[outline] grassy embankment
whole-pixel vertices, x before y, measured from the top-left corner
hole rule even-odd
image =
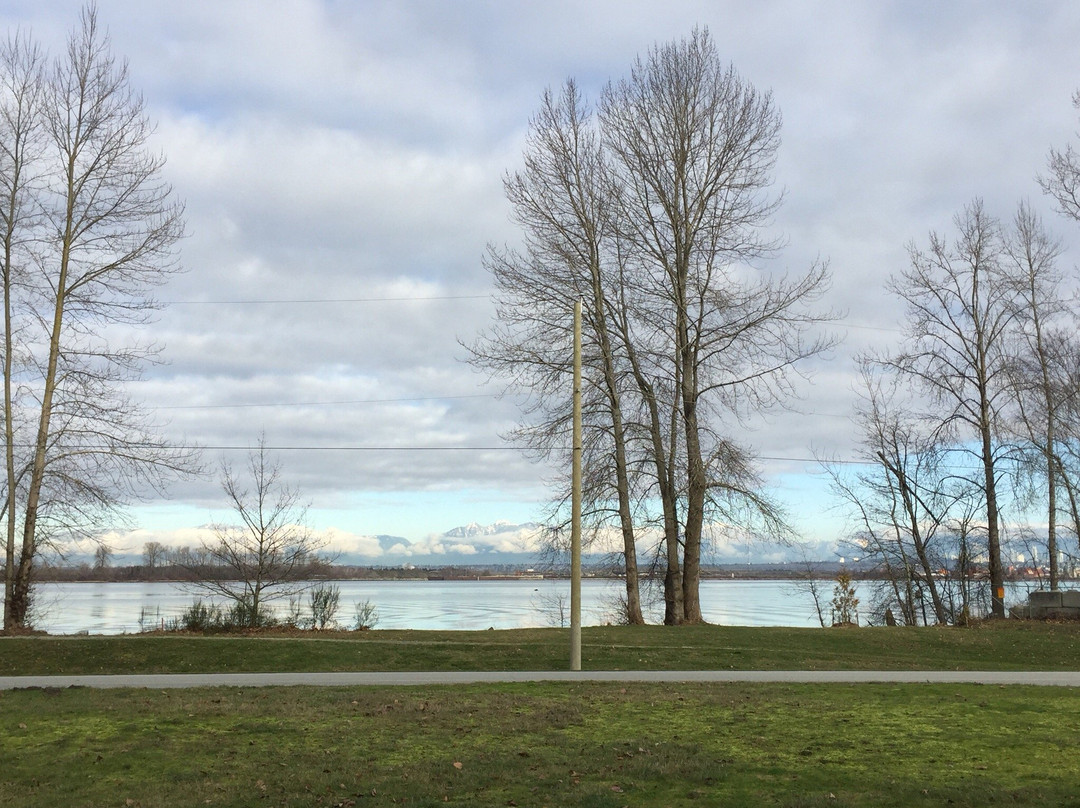
[[[1080,724],[1080,694],[1073,689],[955,685],[613,685],[585,683],[408,688],[325,688],[7,691],[0,693],[0,805],[39,806],[329,805],[612,806],[772,805],[793,806],[1080,805],[1080,767],[1076,739]],[[590,629],[585,631],[585,663],[589,668],[938,668],[1059,669],[1080,667],[1080,626],[1006,624],[967,629],[917,630],[659,629]],[[0,669],[5,673],[193,670],[516,669],[565,667],[566,633],[555,631],[466,633],[370,632],[338,639],[200,638],[0,638]]]
[[[229,671],[472,670],[564,670],[568,663],[568,632],[554,628],[500,631],[375,631],[363,632],[203,636],[158,634],[80,637],[0,637],[0,675],[103,673],[174,673]],[[583,667],[594,670],[802,669],[1080,670],[1080,625],[1007,621],[966,628],[903,628],[817,629],[690,626],[674,629],[657,626],[586,628],[583,632]]]

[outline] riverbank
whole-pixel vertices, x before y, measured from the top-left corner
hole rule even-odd
[[[157,634],[81,637],[21,636],[0,637],[0,675],[348,671],[522,671],[565,670],[568,664],[569,632],[561,629],[520,629],[495,631],[386,631],[286,633],[271,631],[234,635]],[[1080,624],[1009,620],[979,623],[969,627],[906,627],[807,629],[781,627],[699,626],[586,627],[582,634],[583,668],[594,670],[1080,670]]]

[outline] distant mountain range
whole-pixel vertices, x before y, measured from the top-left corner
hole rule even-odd
[[[516,524],[504,520],[484,525],[474,521],[422,539],[413,539],[387,534],[373,536],[348,534],[327,548],[337,563],[344,565],[393,567],[410,566],[497,566],[508,565],[531,566],[541,562],[543,525],[531,522]],[[755,546],[748,557],[743,545],[718,546],[703,554],[702,564],[730,566],[750,564],[793,562],[800,556],[790,548]],[[120,547],[110,561],[113,566],[139,565],[142,561],[141,547]],[[806,550],[808,555],[817,561],[835,558],[836,546],[822,543]],[[83,551],[67,555],[70,564],[92,563],[94,556]],[[607,557],[605,553],[585,551],[586,558],[598,564]],[[613,533],[610,552],[615,553],[621,539]]]
[[[343,554],[338,563],[366,566],[433,565],[465,566],[470,565],[530,565],[540,561],[542,525],[532,522],[516,524],[505,520],[486,525],[474,522],[451,529],[423,540],[411,541],[402,537],[383,535],[377,536],[379,555]],[[766,563],[790,563],[799,559],[799,554],[790,548],[761,545],[753,548],[749,558],[741,548],[737,551],[731,547],[714,548],[703,553],[702,563],[709,565],[736,566]],[[835,556],[835,547],[822,543],[807,550],[815,560],[832,560]],[[598,561],[605,557],[604,553],[589,554],[585,555]]]
[[[403,537],[383,534],[375,536],[379,549],[379,554],[343,553],[338,558],[338,564],[393,566],[404,564],[474,565],[491,564],[528,564],[536,558],[538,547],[535,541],[541,527],[535,523],[515,524],[506,521],[499,521],[485,526],[475,522],[453,528],[435,536],[420,540],[410,540]]]

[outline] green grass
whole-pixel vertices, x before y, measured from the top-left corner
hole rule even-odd
[[[1080,695],[1068,688],[858,685],[681,685],[529,684],[480,687],[199,689],[187,691],[7,691],[0,694],[0,805],[37,806],[429,806],[449,804],[479,806],[886,806],[1080,805],[1080,770],[1075,741],[1080,721]]]
[[[451,804],[478,806],[895,806],[1080,805],[1080,758],[1075,754],[1080,718],[1080,694],[1076,689],[961,685],[535,684],[462,687],[139,690],[52,689],[0,691],[0,805],[37,806],[429,806]],[[472,632],[372,632],[294,636],[0,637],[0,674],[345,670],[495,670],[566,669],[569,633],[557,629]],[[590,669],[1080,669],[1080,626],[1009,621],[961,629],[809,629],[716,627],[589,628],[584,631],[583,663]]]
[[[310,635],[244,636],[136,635],[77,637],[0,637],[0,675],[41,674],[308,671],[541,670],[566,669],[569,656],[568,631],[555,629],[463,632],[375,631]],[[591,670],[802,669],[1011,670],[1080,670],[1080,624],[1001,621],[964,628],[876,628],[842,629],[760,628],[712,626],[587,627],[583,632],[583,667]]]

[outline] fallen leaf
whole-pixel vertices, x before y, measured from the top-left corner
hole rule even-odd
[[[453,767],[459,770],[463,769],[463,765],[460,761],[456,761],[453,763]]]
[[[623,790],[620,786],[616,784],[611,786],[611,791],[618,793],[622,793],[624,791]]]

